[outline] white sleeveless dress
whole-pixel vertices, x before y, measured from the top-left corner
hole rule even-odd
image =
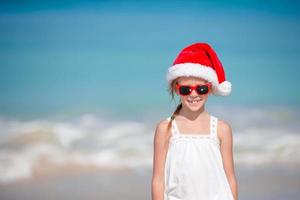
[[[220,148],[220,142],[217,136],[217,118],[211,115],[210,118],[210,134],[183,134],[179,132],[176,122],[176,117],[172,122],[172,127],[171,131],[172,135],[170,138],[168,150],[165,165],[165,181],[164,200],[234,200],[223,166]],[[168,117],[169,121],[172,118]]]

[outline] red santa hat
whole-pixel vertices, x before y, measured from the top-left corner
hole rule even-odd
[[[168,69],[167,73],[166,78],[169,84],[175,79],[182,76],[188,76],[199,77],[204,79],[212,83],[212,93],[215,95],[226,96],[231,93],[232,84],[228,81],[226,81],[225,77],[225,73],[222,64],[218,58],[216,53],[211,47],[211,46],[206,43],[195,43],[183,49],[179,54],[175,60],[172,66]]]

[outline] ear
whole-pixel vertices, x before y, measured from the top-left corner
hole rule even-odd
[[[173,88],[176,94],[179,95],[179,92],[176,86],[177,81],[176,80],[173,86]]]
[[[179,95],[179,92],[177,88],[174,88],[175,93],[178,95]]]
[[[213,85],[211,84],[210,86],[208,95],[212,95],[213,93]]]

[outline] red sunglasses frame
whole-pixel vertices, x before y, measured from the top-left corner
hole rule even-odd
[[[189,85],[181,85],[177,83],[176,84],[176,88],[177,88],[180,95],[185,96],[190,95],[194,89],[197,93],[197,94],[201,95],[205,95],[208,94],[211,88],[212,84],[210,83],[202,84],[198,84],[193,86]],[[205,94],[199,94],[197,90],[195,89],[199,86],[203,86],[204,85],[208,86],[208,92]],[[191,90],[189,94],[181,94],[179,88],[183,86],[186,86],[191,88]]]

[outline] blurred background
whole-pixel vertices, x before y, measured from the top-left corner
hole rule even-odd
[[[35,0],[21,1],[0,1],[0,199],[132,199],[151,199],[151,181],[154,131],[157,123],[171,115],[178,103],[178,98],[173,102],[167,92],[166,71],[182,48],[196,42],[207,42],[215,49],[225,69],[227,79],[233,86],[231,95],[227,97],[210,96],[206,106],[208,112],[230,123],[233,129],[235,170],[239,186],[239,200],[298,199],[300,184],[300,124],[300,78],[300,40],[300,5],[298,1],[148,1],[80,1],[39,1]]]

